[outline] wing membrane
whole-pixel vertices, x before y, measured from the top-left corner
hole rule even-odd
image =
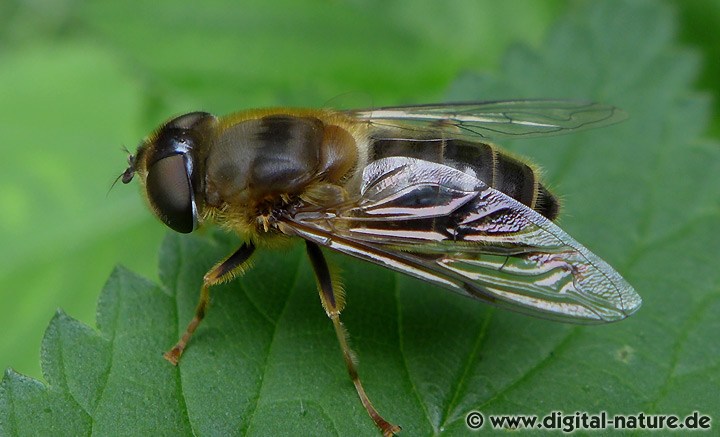
[[[524,138],[557,135],[613,124],[628,118],[625,112],[613,106],[590,102],[566,100],[516,100],[505,101],[388,107],[368,110],[348,111],[355,118],[366,121],[374,128],[377,138],[402,138],[403,134],[409,138],[425,137],[437,138],[438,133],[445,133],[453,138],[478,139]]]
[[[365,169],[361,198],[354,205],[334,211],[302,209],[286,217],[285,224],[297,235],[333,249],[427,280],[467,296],[526,313],[572,322],[608,322],[625,318],[640,306],[641,299],[624,279],[606,263],[586,249],[545,217],[468,174],[443,165],[406,157],[389,157],[373,162]]]

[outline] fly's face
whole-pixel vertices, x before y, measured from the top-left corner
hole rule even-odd
[[[122,176],[123,183],[129,183],[136,171],[143,182],[147,199],[155,215],[170,228],[181,233],[190,233],[198,227],[203,206],[204,190],[203,161],[217,119],[208,113],[194,112],[170,120],[142,142],[135,155],[129,158],[129,167]]]

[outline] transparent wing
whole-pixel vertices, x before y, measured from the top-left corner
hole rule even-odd
[[[364,110],[346,111],[352,116],[371,125],[374,138],[416,138],[421,135],[436,139],[440,132],[449,137],[475,139],[525,138],[542,136],[557,135],[614,124],[627,118],[627,113],[613,106],[590,102],[567,100],[515,100],[487,102],[438,104],[381,108]]]
[[[623,319],[639,308],[641,300],[630,285],[612,268],[540,214],[467,174],[446,166],[406,157],[389,157],[374,162],[365,169],[360,200],[352,205],[332,210],[301,208],[284,218],[284,230],[325,246],[432,282],[467,296],[526,313],[571,322],[607,322]]]

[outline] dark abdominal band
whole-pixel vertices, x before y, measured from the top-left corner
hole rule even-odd
[[[446,140],[374,139],[371,143],[370,159],[375,160],[387,157],[400,156],[415,158],[446,165],[473,175],[490,186],[526,205],[551,220],[557,217],[559,210],[557,198],[548,191],[538,180],[537,172],[529,165],[509,155],[499,152],[489,144],[454,139]]]

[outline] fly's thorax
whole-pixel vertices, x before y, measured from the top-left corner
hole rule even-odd
[[[357,165],[358,156],[356,140],[343,126],[328,123],[320,117],[307,114],[288,113],[268,113],[223,124],[217,133],[206,161],[206,188],[205,197],[208,205],[225,210],[243,210],[244,214],[250,216],[300,195],[315,182],[342,183]]]

